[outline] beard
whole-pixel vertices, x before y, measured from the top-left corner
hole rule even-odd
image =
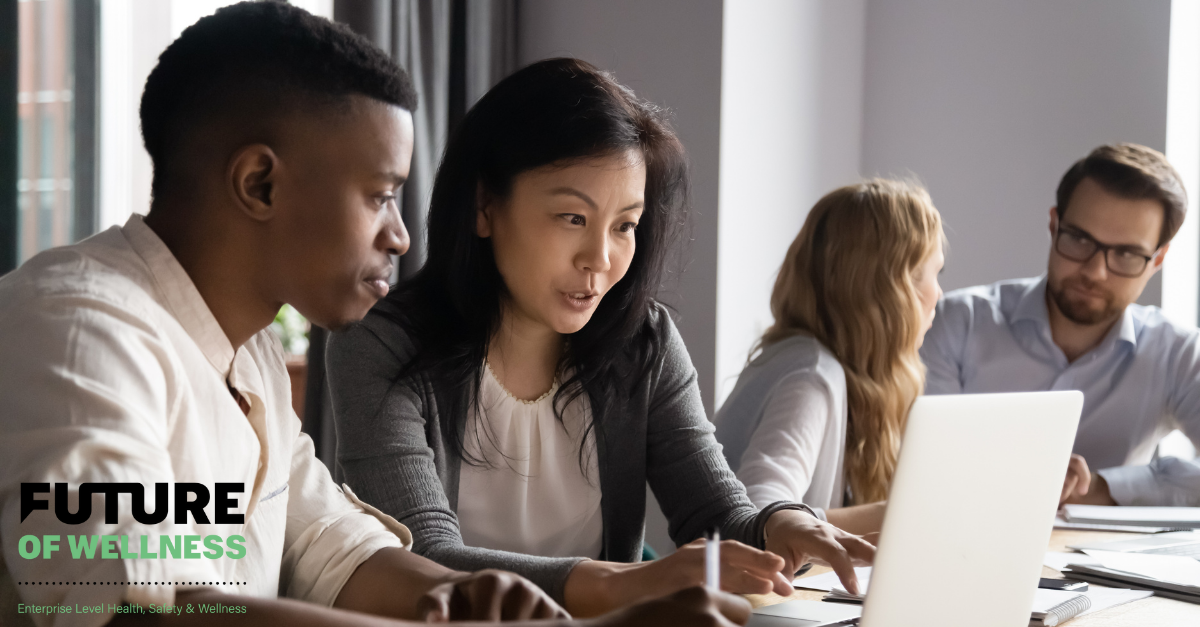
[[[1111,321],[1123,311],[1125,305],[1117,306],[1115,294],[1083,276],[1073,276],[1061,280],[1057,286],[1048,283],[1047,291],[1061,313],[1068,319],[1077,324],[1089,326]],[[1067,289],[1072,287],[1081,289],[1099,296],[1103,302],[1098,306],[1092,304],[1093,299],[1087,299],[1069,294]]]

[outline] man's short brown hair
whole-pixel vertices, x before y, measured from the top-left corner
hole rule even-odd
[[[1091,178],[1108,192],[1127,199],[1155,199],[1163,205],[1164,218],[1158,246],[1162,246],[1171,240],[1182,224],[1187,211],[1187,196],[1181,177],[1162,153],[1142,145],[1122,143],[1098,146],[1086,157],[1076,162],[1061,179],[1056,193],[1058,218],[1062,219],[1074,190],[1083,179]]]

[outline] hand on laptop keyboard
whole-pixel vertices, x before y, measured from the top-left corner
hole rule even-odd
[[[856,594],[860,591],[853,567],[871,565],[875,554],[875,547],[861,537],[846,532],[803,511],[795,510],[782,510],[773,514],[767,523],[765,531],[767,550],[783,557],[785,561],[785,573],[793,574],[804,564],[811,562],[830,566],[836,572],[847,591]]]

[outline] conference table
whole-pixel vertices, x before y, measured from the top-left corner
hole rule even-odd
[[[1061,623],[1067,627],[1186,626],[1200,626],[1200,605],[1154,596],[1083,616]],[[1136,535],[1126,533],[1068,530],[1055,529],[1052,534],[1048,551],[1067,551],[1067,546],[1073,544],[1130,538]],[[827,593],[820,591],[796,589],[790,596],[785,597],[774,594],[758,595],[746,595],[754,607],[762,607],[792,600],[808,600],[819,601]],[[1062,578],[1061,572],[1043,565],[1043,578]],[[805,577],[813,576],[830,571],[828,567],[814,567]],[[962,625],[969,626],[971,621],[965,620]]]

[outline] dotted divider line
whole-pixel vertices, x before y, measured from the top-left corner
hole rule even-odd
[[[66,582],[22,581],[15,584],[20,585],[25,585],[29,586],[40,585],[54,586],[61,585],[226,585],[230,586],[247,585],[246,581],[238,582],[198,582],[186,581],[164,582],[122,582],[118,581],[108,582]]]

